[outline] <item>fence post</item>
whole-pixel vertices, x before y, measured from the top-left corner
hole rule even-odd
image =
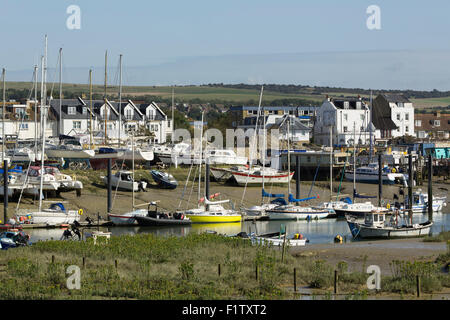
[[[256,263],[255,268],[255,279],[258,280],[258,266]]]
[[[222,265],[218,264],[218,274],[219,278],[221,274],[221,266]]]
[[[419,299],[421,294],[420,290],[421,292],[420,283],[420,277],[418,274],[416,277],[417,292],[417,296]]]
[[[296,268],[294,268],[294,292],[297,292],[297,284],[296,277],[297,279],[296,272]]]
[[[338,292],[338,272],[336,269],[334,272],[334,294],[337,294]]]
[[[56,262],[55,261],[55,257],[56,256],[52,255],[52,263]]]

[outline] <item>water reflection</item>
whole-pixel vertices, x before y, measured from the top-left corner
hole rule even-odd
[[[145,227],[136,226],[128,227],[121,227],[99,228],[103,231],[110,231],[113,236],[128,235],[143,233],[150,233],[159,236],[185,236],[190,233],[215,232],[228,235],[234,235],[242,231],[246,232],[267,233],[280,231],[281,225],[285,225],[288,233],[300,233],[310,240],[310,244],[327,243],[332,243],[335,236],[339,234],[348,241],[353,241],[351,234],[345,219],[334,219],[336,218],[311,221],[247,221],[240,223],[198,224],[192,224],[191,226]],[[25,231],[31,235],[31,241],[34,242],[41,240],[60,240],[64,229],[31,229]],[[450,213],[434,213],[433,218],[434,224],[431,231],[434,235],[444,230],[449,230],[450,224]],[[420,223],[428,220],[428,214],[414,214],[413,218],[414,223]],[[88,236],[94,228],[85,230],[85,235]]]

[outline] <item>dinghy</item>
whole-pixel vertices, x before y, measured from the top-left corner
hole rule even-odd
[[[171,174],[156,170],[151,170],[150,172],[154,180],[160,187],[168,189],[175,189],[178,185],[178,183],[176,179]]]

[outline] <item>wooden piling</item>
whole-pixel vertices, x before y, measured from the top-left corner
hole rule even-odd
[[[297,283],[296,279],[297,277],[296,272],[296,268],[294,268],[294,280],[293,278],[294,282],[294,292],[297,292]]]
[[[218,264],[218,274],[219,278],[221,275],[221,266],[222,265]]]
[[[421,292],[419,291],[421,290],[420,286],[421,288],[420,283],[420,276],[418,275],[417,274],[416,279],[417,293],[417,297],[420,298]]]
[[[334,294],[337,294],[338,292],[338,272],[336,269],[334,272]]]

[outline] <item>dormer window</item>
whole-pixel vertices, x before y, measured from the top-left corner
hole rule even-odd
[[[420,127],[421,125],[421,120],[415,120],[415,126]]]
[[[361,109],[361,102],[359,101],[357,101],[356,104],[357,109]]]
[[[436,126],[440,126],[440,120],[433,120],[433,125]]]
[[[75,115],[76,113],[76,107],[68,107],[68,115]]]
[[[128,120],[132,120],[133,118],[133,111],[130,107],[129,109],[126,109],[125,114],[126,119]]]
[[[344,109],[349,109],[349,101],[344,101]]]
[[[87,109],[88,108],[84,107],[82,109],[82,114],[85,115],[87,114]]]

